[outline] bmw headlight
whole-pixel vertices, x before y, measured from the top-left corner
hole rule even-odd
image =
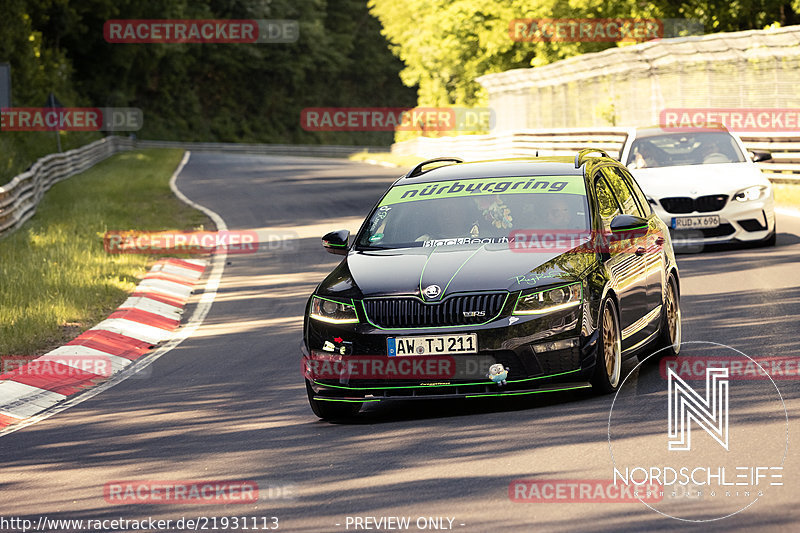
[[[767,186],[753,186],[743,190],[739,192],[734,195],[734,199],[737,201],[742,202],[758,200],[764,198],[768,195],[769,190]]]
[[[574,283],[558,287],[520,295],[515,306],[514,315],[532,315],[549,313],[555,311],[569,308],[579,306],[582,300],[582,287],[580,282]]]
[[[310,317],[314,319],[330,323],[340,324],[355,323],[359,322],[353,302],[347,303],[332,300],[316,296],[313,296],[311,303],[311,312]]]

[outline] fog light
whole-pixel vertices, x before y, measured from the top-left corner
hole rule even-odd
[[[552,351],[562,350],[579,346],[579,339],[574,338],[572,339],[567,339],[537,344],[532,346],[534,353],[539,354]]]

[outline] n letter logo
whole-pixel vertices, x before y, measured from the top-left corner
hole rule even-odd
[[[729,391],[728,368],[706,368],[705,398],[700,395],[675,373],[673,368],[667,367],[668,393],[668,432],[669,436],[668,449],[672,451],[687,451],[691,449],[691,421],[695,422],[721,445],[724,449],[728,451],[728,423]]]

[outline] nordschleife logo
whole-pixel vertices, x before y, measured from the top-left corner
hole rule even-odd
[[[668,446],[670,451],[691,451],[692,420],[705,431],[727,451],[729,435],[728,426],[729,391],[728,368],[711,367],[706,369],[705,395],[701,396],[671,368],[667,368],[668,390],[668,431],[669,439]]]
[[[779,389],[760,361],[768,367],[777,354],[765,354],[756,360],[731,347],[714,342],[682,342],[679,356],[662,356],[663,351],[650,354],[626,375],[615,396],[609,413],[608,430],[611,478],[616,487],[639,491],[644,487],[661,487],[657,498],[639,499],[642,504],[664,516],[683,521],[700,522],[721,520],[759,507],[759,500],[772,498],[783,489],[788,448],[788,415]]]

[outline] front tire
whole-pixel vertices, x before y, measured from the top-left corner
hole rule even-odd
[[[355,416],[359,411],[363,402],[351,401],[328,401],[318,400],[314,398],[314,391],[307,379],[305,381],[307,393],[310,406],[315,415],[324,420],[339,419],[346,419]]]
[[[595,368],[591,381],[594,391],[599,394],[605,394],[615,392],[619,386],[622,362],[621,337],[619,322],[619,314],[613,300],[609,298],[604,301],[601,307],[598,344]]]
[[[777,236],[777,229],[775,228],[769,237],[762,241],[762,246],[767,247],[771,247],[776,246]]]

